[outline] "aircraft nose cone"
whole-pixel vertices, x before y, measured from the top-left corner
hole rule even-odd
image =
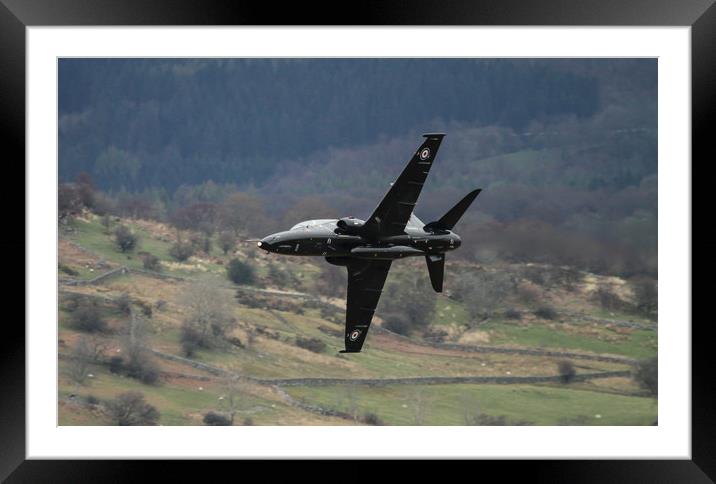
[[[271,245],[268,241],[269,237],[267,237],[257,242],[257,246],[260,248],[269,252],[271,251]]]

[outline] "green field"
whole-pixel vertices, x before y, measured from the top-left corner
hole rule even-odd
[[[656,419],[656,406],[654,400],[649,398],[615,395],[593,391],[545,386],[513,385],[487,385],[474,385],[391,386],[378,388],[356,387],[289,388],[289,394],[302,401],[350,413],[357,407],[358,414],[373,413],[390,425],[465,425],[471,416],[482,413],[495,417],[504,415],[508,422],[525,420],[535,425],[565,425],[577,423],[581,425],[651,425]],[[422,418],[416,417],[416,413],[422,414]]]

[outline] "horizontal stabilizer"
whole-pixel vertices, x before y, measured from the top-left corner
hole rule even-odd
[[[436,292],[442,292],[444,273],[445,254],[425,255],[432,286]]]

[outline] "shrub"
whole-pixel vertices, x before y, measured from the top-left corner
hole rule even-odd
[[[378,426],[382,426],[386,424],[375,414],[371,412],[365,414],[363,418],[363,422],[369,425]]]
[[[75,276],[79,275],[78,271],[77,271],[66,265],[60,263],[58,267],[60,271],[71,276]]]
[[[115,304],[116,302],[117,307],[123,314],[128,315],[131,313],[131,299],[127,293],[123,293],[115,299]]]
[[[477,415],[474,419],[474,425],[483,426],[504,426],[508,425],[506,415],[493,416],[486,414],[482,413]]]
[[[58,215],[60,219],[68,218],[79,213],[82,209],[82,205],[77,190],[72,185],[63,183],[58,186]]]
[[[226,416],[222,414],[212,411],[210,411],[204,415],[203,420],[203,424],[210,426],[227,426],[231,425],[230,419]]]
[[[101,402],[100,401],[96,396],[90,394],[86,396],[85,399],[86,404],[91,405],[97,405]]]
[[[325,320],[334,322],[335,323],[340,323],[342,319],[342,312],[338,310],[335,306],[326,304],[320,306],[320,317]]]
[[[504,313],[505,318],[512,320],[520,320],[522,319],[522,315],[520,311],[513,309],[509,309]]]
[[[658,396],[658,361],[656,357],[639,362],[636,366],[633,373],[633,378],[641,388],[647,390],[650,395],[655,397]]]
[[[287,273],[279,268],[276,264],[269,264],[268,276],[271,281],[278,286],[282,287],[287,285],[289,281],[287,280],[289,279]]]
[[[642,314],[649,317],[653,317],[656,313],[658,309],[658,289],[656,281],[642,276],[641,278],[637,278],[632,281],[635,298],[635,303],[638,311]]]
[[[627,304],[623,301],[616,295],[610,291],[604,288],[600,288],[595,294],[594,297],[595,301],[603,308],[607,310],[612,311],[622,310],[626,309]]]
[[[492,416],[488,414],[482,413],[473,418],[472,424],[479,426],[522,426],[533,425],[533,423],[529,421],[525,420],[513,420],[509,421],[505,415]]]
[[[525,278],[534,284],[539,285],[544,285],[546,282],[546,278],[544,269],[542,267],[529,265],[523,268],[523,274]]]
[[[249,293],[249,292],[241,290],[237,290],[235,297],[239,304],[246,306],[250,308],[260,308],[266,306],[266,300],[257,295]]]
[[[124,359],[120,356],[113,356],[109,361],[109,369],[110,373],[115,374],[119,374],[123,371],[124,365]]]
[[[161,264],[159,258],[152,254],[148,253],[144,253],[141,257],[142,257],[142,261],[144,269],[157,272],[161,271]]]
[[[243,343],[240,338],[236,337],[231,337],[227,338],[227,341],[234,346],[239,348],[243,348],[245,347]]]
[[[119,395],[114,399],[109,402],[107,406],[109,415],[112,420],[116,425],[125,426],[141,426],[156,425],[160,416],[159,412],[156,408],[145,401],[144,396],[141,392],[131,391]]]
[[[169,253],[173,258],[180,262],[186,261],[190,257],[193,255],[195,250],[193,245],[189,242],[178,241],[170,247]]]
[[[412,332],[413,326],[405,315],[394,313],[385,316],[383,327],[388,330],[401,335],[408,336]]]
[[[315,338],[308,338],[296,337],[296,346],[306,349],[315,353],[322,353],[326,348],[326,344],[322,340]]]
[[[141,310],[143,315],[147,317],[147,318],[151,318],[153,315],[153,310],[151,304],[144,301],[138,300],[137,299],[136,304]]]
[[[438,343],[444,342],[449,335],[446,331],[441,329],[431,328],[424,335],[424,339],[426,339]]]
[[[499,271],[495,272],[490,272],[483,270],[466,271],[459,275],[455,286],[454,295],[457,300],[464,303],[472,323],[488,318],[497,311],[505,299],[513,293],[517,287],[514,278],[508,273]]]
[[[204,245],[204,238],[202,235],[198,234],[191,234],[189,237],[189,243],[191,244],[195,251],[201,251]]]
[[[576,370],[573,363],[567,360],[562,360],[557,363],[558,369],[558,375],[559,373],[561,383],[567,384],[572,382],[576,374]]]
[[[71,313],[70,324],[74,329],[87,332],[103,332],[107,330],[107,322],[104,320],[98,307],[94,302],[83,301],[82,303],[78,302],[77,308]]]
[[[405,281],[389,281],[384,290],[381,300],[385,314],[399,314],[404,315],[404,322],[409,324],[413,330],[424,330],[429,324],[433,318],[437,297],[426,278],[413,278]]]
[[[232,259],[227,266],[227,275],[229,279],[236,284],[251,284],[255,283],[255,276],[253,268],[249,265],[237,259]]]
[[[138,240],[136,236],[131,231],[127,226],[122,225],[116,228],[114,234],[115,238],[115,242],[117,246],[121,252],[128,252],[133,250],[137,246]]]
[[[233,233],[228,231],[224,231],[219,234],[218,239],[219,246],[225,255],[235,247],[235,237]]]
[[[202,241],[202,249],[204,253],[209,254],[211,253],[212,247],[212,241],[210,237],[205,235]]]
[[[145,348],[137,344],[130,347],[128,351],[128,361],[124,366],[127,376],[137,379],[146,384],[156,384],[159,380],[159,370],[157,365]]]
[[[540,318],[548,320],[552,320],[556,319],[558,315],[555,309],[549,306],[542,306],[533,313]]]
[[[110,235],[110,231],[112,223],[112,216],[108,214],[104,214],[101,219],[101,223],[104,228],[105,228],[105,233]]]
[[[205,346],[204,339],[199,332],[186,322],[185,321],[181,328],[180,341],[183,353],[185,357],[189,358],[194,356],[196,352],[200,347]]]
[[[527,305],[531,305],[537,303],[541,297],[541,293],[539,289],[535,286],[530,285],[526,284],[519,284],[516,289],[516,294],[517,300]]]

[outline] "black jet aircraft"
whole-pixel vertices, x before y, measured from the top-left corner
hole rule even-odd
[[[347,268],[348,278],[345,344],[345,353],[360,353],[392,262],[396,259],[419,256],[425,257],[432,286],[436,292],[442,292],[445,258],[445,253],[461,246],[461,238],[451,230],[481,191],[477,189],[469,193],[439,220],[424,224],[414,215],[413,211],[444,135],[434,133],[423,135],[425,139],[371,216],[365,221],[352,217],[333,219],[310,220],[296,224],[290,230],[269,235],[257,243],[260,248],[272,253],[300,256],[323,256],[329,263]]]

